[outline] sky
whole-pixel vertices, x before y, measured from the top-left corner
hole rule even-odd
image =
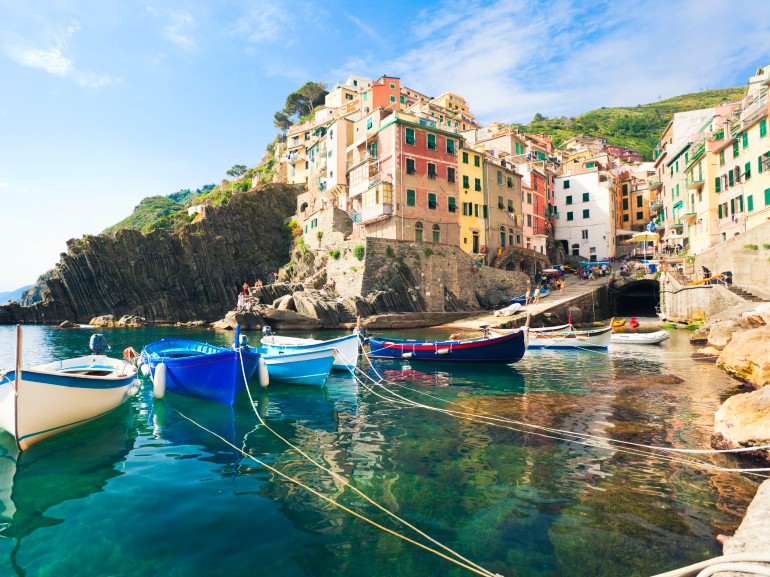
[[[401,77],[402,84],[433,97],[450,90],[463,96],[480,121],[529,122],[536,112],[549,116],[573,116],[602,106],[635,105],[700,90],[744,85],[758,67],[770,64],[770,3],[763,0],[631,0],[627,1],[529,0],[344,2],[340,1],[208,0],[0,0],[0,293],[29,284],[57,263],[69,239],[97,233],[128,216],[142,198],[220,182],[235,163],[256,166],[276,132],[272,114],[283,107],[286,96],[309,80],[333,85],[354,73],[376,79],[385,74]]]

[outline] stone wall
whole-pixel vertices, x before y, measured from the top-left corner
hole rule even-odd
[[[701,266],[705,266],[714,273],[729,271],[733,273],[734,284],[749,287],[753,285],[764,287],[770,286],[770,249],[762,247],[766,244],[770,244],[770,221],[753,229],[747,231],[703,252],[695,257],[695,272],[701,272]],[[757,250],[743,247],[748,244],[757,245]]]
[[[661,311],[671,320],[689,320],[697,321],[704,320],[732,306],[742,304],[744,301],[721,285],[681,285],[671,274],[665,273],[661,278]]]

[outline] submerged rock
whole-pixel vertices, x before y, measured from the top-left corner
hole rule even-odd
[[[711,362],[715,363],[718,359],[721,354],[720,350],[713,347],[704,347],[693,353],[691,356],[694,360],[700,361]]]
[[[709,335],[710,327],[705,326],[699,328],[694,331],[690,338],[690,343],[693,345],[703,345],[707,344]]]
[[[59,326],[59,328],[78,328],[79,324],[73,322],[68,320],[64,320]]]

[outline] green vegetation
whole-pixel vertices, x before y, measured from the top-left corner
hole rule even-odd
[[[753,250],[758,250],[758,245],[749,243],[751,244],[747,244],[743,245],[743,248],[745,248]]]
[[[339,249],[331,249],[333,250],[329,250],[328,254],[334,259],[337,260],[340,258],[340,254],[341,254]]]
[[[144,198],[134,209],[132,214],[118,223],[104,230],[104,233],[114,233],[122,229],[129,229],[138,230],[145,233],[158,229],[172,230],[176,226],[188,222],[188,216],[186,212],[186,204],[191,204],[197,196],[189,191],[180,191],[168,196],[155,196]]]
[[[427,258],[433,254],[433,252],[432,248],[429,247],[424,250],[424,253]]]
[[[324,103],[326,94],[328,94],[325,83],[319,82],[307,82],[301,88],[287,96],[284,108],[274,114],[274,126],[285,133],[289,127],[297,123],[301,123],[312,116],[316,107]]]
[[[513,125],[523,132],[553,136],[554,145],[558,146],[567,139],[582,134],[606,138],[610,144],[622,146],[639,151],[645,160],[653,160],[653,151],[659,140],[662,132],[674,113],[711,107],[743,96],[743,87],[736,87],[683,95],[653,103],[629,107],[603,108],[570,118],[547,118],[538,113],[528,125]]]
[[[354,247],[352,252],[353,252],[354,257],[358,259],[359,261],[363,260],[365,252],[365,250],[364,246],[359,244]]]
[[[763,248],[766,249],[770,249],[770,243],[763,243]]]
[[[386,248],[386,255],[391,258],[394,258],[395,256],[395,252],[393,248],[389,245]]]

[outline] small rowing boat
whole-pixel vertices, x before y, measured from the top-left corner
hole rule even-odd
[[[647,333],[612,333],[610,340],[611,344],[640,344],[647,345],[658,344],[669,338],[668,333],[664,330]]]
[[[613,318],[611,321],[611,327],[615,328],[623,326],[626,322],[627,319],[624,317],[625,318],[615,319]]]
[[[328,340],[320,340],[274,335],[269,326],[264,326],[260,345],[270,353],[287,352],[304,352],[331,349],[337,351],[334,362],[333,369],[352,371],[356,366],[360,348],[360,338],[358,333]]]
[[[527,304],[527,295],[525,294],[511,299],[511,304],[518,304],[523,305]],[[545,298],[552,292],[546,288],[542,287],[540,288],[539,299]],[[534,301],[534,297],[530,297],[530,303]],[[532,294],[530,291],[530,295]]]
[[[338,353],[335,348],[326,348],[306,350],[295,350],[290,348],[279,350],[272,350],[265,348],[258,349],[266,366],[270,381],[288,384],[305,385],[323,387],[327,380]]]
[[[22,326],[17,326],[16,366],[0,372],[0,427],[13,435],[20,450],[25,450],[34,444],[56,434],[91,421],[115,409],[137,391],[136,366],[124,360],[107,357],[102,353],[108,349],[102,335],[94,335],[91,340],[92,355],[61,360],[29,367],[22,367]]]
[[[438,362],[487,363],[512,363],[521,360],[527,348],[528,336],[528,328],[519,328],[505,335],[489,336],[486,327],[482,327],[485,335],[481,338],[464,340],[424,341],[369,337],[370,357],[375,358],[422,360]]]
[[[570,324],[549,327],[529,329],[529,349],[604,349],[608,348],[612,331],[611,327],[583,330],[576,329]],[[493,332],[504,334],[505,329],[493,329]]]

